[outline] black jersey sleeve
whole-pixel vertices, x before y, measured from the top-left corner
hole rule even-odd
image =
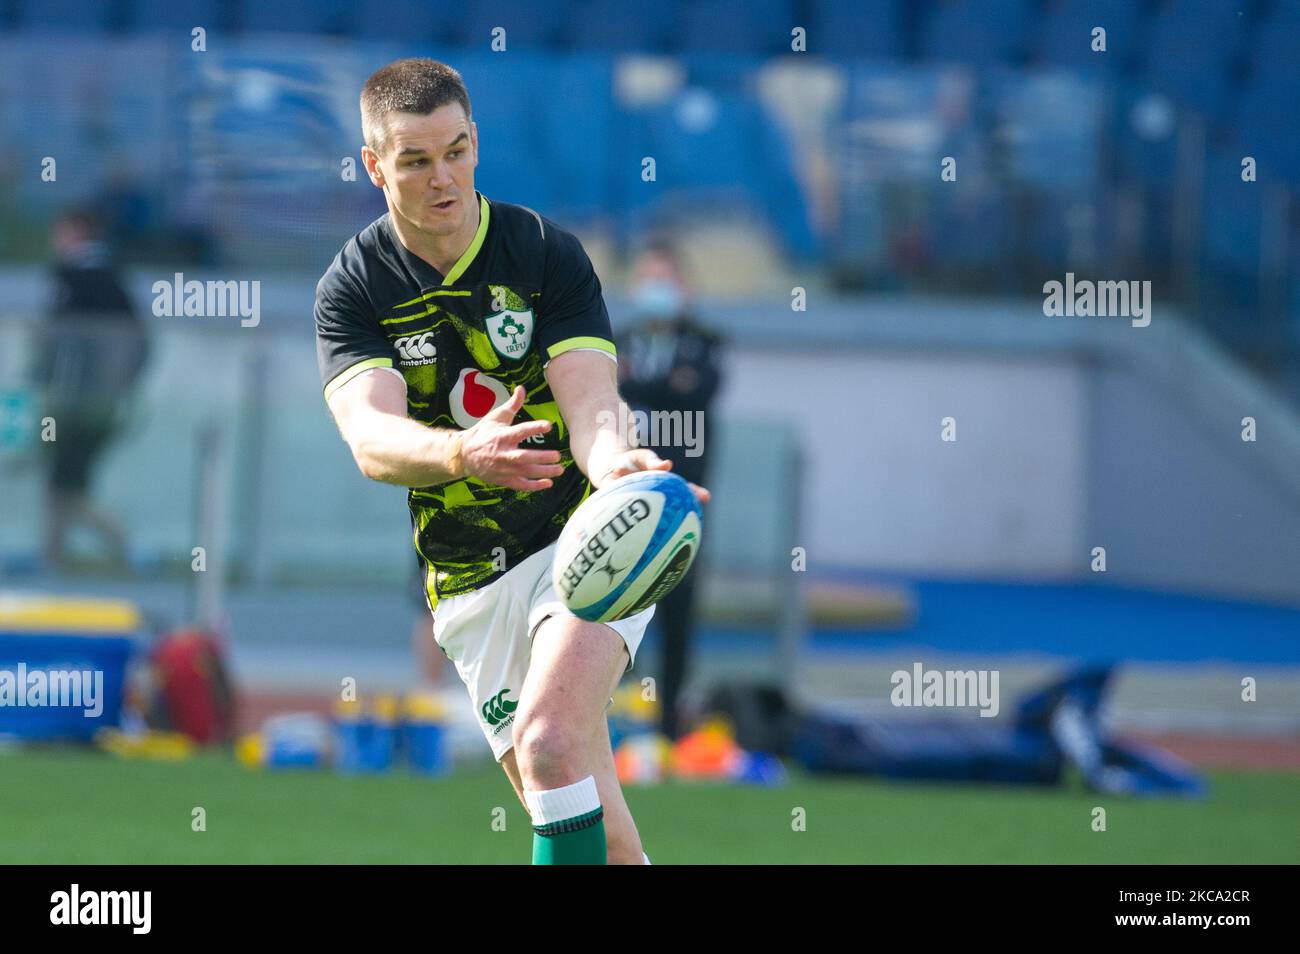
[[[546,221],[545,225],[543,282],[537,319],[537,341],[546,362],[567,351],[583,348],[600,350],[614,357],[616,353],[600,281],[582,245],[574,235]]]
[[[391,344],[382,332],[374,309],[354,281],[336,261],[318,283],[315,302],[315,322],[318,362],[326,400],[339,387],[363,371],[377,367],[393,368],[393,352]]]

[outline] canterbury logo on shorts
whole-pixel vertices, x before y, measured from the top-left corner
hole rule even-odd
[[[498,726],[508,719],[517,707],[517,701],[512,701],[505,698],[510,689],[506,688],[484,702],[481,709],[484,719],[489,725]]]

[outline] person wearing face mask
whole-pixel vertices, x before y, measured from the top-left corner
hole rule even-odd
[[[655,241],[642,250],[633,263],[629,297],[635,324],[617,338],[620,392],[632,410],[640,412],[641,442],[672,463],[672,472],[695,484],[704,482],[707,470],[705,423],[713,423],[709,412],[721,380],[721,339],[694,317],[682,263],[674,247],[666,241]],[[674,741],[681,733],[677,701],[687,680],[698,574],[687,574],[680,584],[658,603],[657,620],[663,640],[660,671],[661,732]]]

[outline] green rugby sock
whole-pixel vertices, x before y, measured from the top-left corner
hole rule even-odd
[[[604,865],[607,861],[603,812],[594,778],[589,776],[576,783],[562,788],[545,791],[525,791],[525,798],[532,816],[534,832],[532,863],[536,865]]]

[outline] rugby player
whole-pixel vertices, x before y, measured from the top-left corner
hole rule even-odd
[[[554,544],[572,511],[596,488],[629,473],[672,466],[619,430],[616,422],[630,420],[615,388],[617,360],[599,279],[577,238],[531,209],[488,199],[474,188],[479,143],[466,88],[456,70],[430,59],[403,59],[375,71],[361,90],[362,158],[371,182],[383,191],[389,211],[345,244],[318,284],[315,309],[318,354],[326,401],[362,473],[373,480],[405,486],[437,642],[469,689],[484,735],[532,819],[534,864],[648,863],[615,773],[605,713],[612,691],[631,665],[654,607],[610,624],[584,622],[565,609],[550,584]],[[702,503],[709,491],[691,485]]]

